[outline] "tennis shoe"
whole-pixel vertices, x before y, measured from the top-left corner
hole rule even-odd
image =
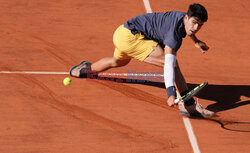
[[[72,67],[70,70],[70,74],[72,77],[85,78],[87,77],[87,72],[88,74],[91,70],[91,63],[87,61],[82,61],[81,63],[77,65]]]
[[[189,106],[185,106],[184,102],[182,101],[178,103],[179,108],[180,112],[180,114],[186,116],[190,117],[200,115],[205,118],[207,118],[211,117],[215,115],[215,113],[202,107],[201,103],[200,105],[196,100],[195,103]]]

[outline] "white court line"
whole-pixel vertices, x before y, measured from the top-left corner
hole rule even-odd
[[[192,146],[193,150],[194,153],[200,153],[200,151],[195,135],[193,131],[191,123],[189,119],[190,118],[183,117],[184,124],[187,132],[188,134],[189,140]],[[146,8],[146,12],[148,13],[152,13],[152,10],[150,5],[149,0],[143,0],[145,8]],[[178,96],[180,96],[179,92],[178,94],[177,92]]]
[[[0,74],[44,74],[48,75],[49,74],[56,75],[69,74],[69,72],[41,72],[27,71],[0,71]]]
[[[188,134],[189,139],[191,143],[193,150],[194,153],[200,153],[200,152],[196,138],[192,128],[191,123],[189,119],[190,118],[183,117],[184,124]],[[43,72],[25,71],[0,71],[0,74],[44,74],[49,75],[47,74],[56,75],[69,75],[69,72]],[[141,74],[135,73],[137,74],[118,73],[101,73],[98,75],[115,76],[154,76],[163,77],[163,75],[158,74]],[[152,13],[152,10],[150,6],[149,0],[143,0],[147,13]]]
[[[98,76],[114,76],[118,77],[116,76],[125,77],[138,77],[142,76],[149,77],[163,77],[163,75],[162,74],[146,73],[141,73],[137,72],[139,73],[98,73]],[[50,75],[69,75],[69,72],[47,72],[25,71],[0,71],[0,74],[33,74]]]
[[[200,153],[200,151],[196,138],[195,134],[194,134],[192,126],[190,121],[189,118],[185,117],[183,117],[184,124],[187,132],[188,134],[189,139],[191,143],[194,153]]]
[[[150,5],[149,0],[143,0],[145,8],[147,13],[152,13],[152,10]]]

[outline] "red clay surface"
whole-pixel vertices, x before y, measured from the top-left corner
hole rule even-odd
[[[120,83],[97,80],[73,79],[72,85],[68,87],[63,86],[62,81],[67,75],[38,75],[16,74],[0,74],[1,83],[0,88],[0,152],[21,153],[33,152],[40,153],[72,152],[101,153],[144,153],[193,152],[181,117],[176,109],[166,106],[167,97],[162,84],[156,83],[146,84]],[[95,61],[105,56],[112,56],[113,52],[112,36],[115,29],[128,19],[145,12],[142,0],[137,2],[126,0],[96,0],[92,1],[80,0],[53,0],[49,1],[39,0],[34,1],[0,0],[0,22],[0,71],[38,71],[63,72],[68,71],[70,67],[84,60]],[[250,2],[238,0],[211,0],[201,3],[207,7],[209,14],[209,19],[197,36],[210,46],[210,51],[205,54],[200,53],[194,46],[189,38],[185,39],[182,47],[179,51],[178,59],[182,70],[190,87],[193,87],[201,82],[208,81],[210,85],[198,96],[200,103],[212,110],[217,111],[218,115],[213,121],[209,120],[190,119],[193,127],[201,152],[212,153],[244,153],[250,151],[250,104],[250,57],[249,49],[250,23],[249,14]],[[174,10],[186,11],[192,1],[182,0],[149,0],[154,12]],[[135,70],[139,72],[159,72],[163,69],[147,64],[138,62],[134,60],[126,67],[111,70],[108,72],[126,72],[126,70]],[[226,123],[241,122],[232,124]]]

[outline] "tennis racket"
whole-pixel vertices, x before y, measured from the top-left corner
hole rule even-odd
[[[200,92],[204,87],[208,85],[208,82],[205,82],[196,87],[185,95],[179,98],[175,99],[175,101],[173,102],[177,103],[181,101],[187,101],[192,98],[192,97]]]

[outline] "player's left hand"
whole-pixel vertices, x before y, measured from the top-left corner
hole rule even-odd
[[[207,44],[202,41],[198,40],[195,44],[195,47],[198,48],[204,53],[207,51],[208,51],[209,47],[206,45]]]

